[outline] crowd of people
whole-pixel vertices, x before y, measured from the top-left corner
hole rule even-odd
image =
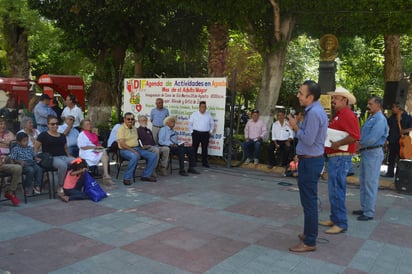
[[[315,81],[307,80],[301,86],[296,96],[303,110],[287,116],[284,110],[279,110],[271,129],[271,136],[268,147],[268,167],[272,168],[276,164],[285,167],[285,176],[297,177],[301,204],[304,212],[304,231],[298,235],[299,243],[289,249],[293,252],[315,251],[319,225],[328,227],[326,234],[337,234],[345,232],[348,228],[346,201],[346,177],[352,165],[352,157],[357,153],[361,155],[360,170],[360,209],[352,211],[359,221],[368,221],[374,219],[381,164],[384,156],[383,147],[389,145],[389,166],[385,177],[393,177],[396,162],[399,157],[399,137],[412,131],[412,117],[397,103],[392,104],[392,115],[387,119],[383,113],[381,97],[371,96],[366,107],[370,115],[361,128],[352,107],[357,99],[346,89],[339,87],[330,93],[333,116],[329,119],[319,100],[321,93],[320,87]],[[103,169],[103,183],[109,186],[114,184],[108,172],[108,156],[105,148],[100,144],[98,135],[92,131],[92,121],[85,119],[81,110],[76,104],[76,98],[70,94],[66,99],[66,106],[59,117],[50,106],[50,97],[44,93],[33,108],[33,116],[27,115],[21,119],[21,128],[15,135],[7,126],[5,119],[0,117],[0,171],[11,175],[11,182],[5,186],[5,197],[15,205],[20,204],[14,192],[24,173],[23,187],[26,195],[41,194],[43,169],[38,165],[40,152],[50,154],[53,158],[53,166],[57,171],[57,182],[65,190],[61,197],[64,201],[87,198],[80,191],[75,179],[90,168],[102,163]],[[193,112],[188,121],[188,128],[192,137],[192,145],[179,142],[178,133],[175,129],[176,120],[163,105],[163,99],[157,97],[156,104],[149,117],[141,115],[137,117],[138,128],[135,115],[130,112],[125,113],[122,122],[114,126],[108,139],[107,147],[118,149],[120,157],[128,162],[122,182],[127,186],[133,183],[135,170],[140,160],[145,160],[146,164],[141,177],[141,181],[156,182],[158,173],[166,177],[170,157],[176,155],[179,161],[179,175],[200,174],[196,167],[197,151],[201,145],[201,162],[203,167],[208,168],[208,142],[215,129],[213,117],[209,114],[205,100],[200,102],[198,111]],[[260,119],[258,110],[253,110],[244,130],[245,138],[243,145],[247,163],[259,164],[262,146],[268,134],[265,123]],[[330,215],[328,220],[318,220],[318,202],[317,185],[326,161],[327,162]],[[148,118],[152,124],[152,130],[148,126]],[[188,168],[184,167],[187,158]]]

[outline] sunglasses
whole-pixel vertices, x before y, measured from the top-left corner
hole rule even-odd
[[[54,126],[58,125],[58,123],[48,123],[49,125]]]
[[[127,121],[134,121],[136,119],[134,118],[126,118]]]

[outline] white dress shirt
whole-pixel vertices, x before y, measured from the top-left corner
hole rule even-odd
[[[277,140],[281,141],[285,141],[289,139],[293,139],[294,138],[294,134],[292,129],[289,126],[288,122],[286,121],[285,120],[282,126],[279,121],[276,121],[272,126],[272,141]]]
[[[206,111],[205,113],[201,113],[200,111],[196,111],[190,116],[188,124],[189,128],[189,132],[192,133],[193,131],[194,130],[202,132],[208,132],[212,134],[214,129],[214,120],[210,113]]]

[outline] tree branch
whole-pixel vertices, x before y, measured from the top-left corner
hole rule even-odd
[[[278,3],[275,2],[275,0],[269,0],[273,8],[274,24],[274,36],[276,41],[279,42],[281,38],[280,35],[280,9]]]

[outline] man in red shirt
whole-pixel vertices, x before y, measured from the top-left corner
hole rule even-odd
[[[356,153],[356,143],[360,138],[360,127],[356,116],[349,106],[356,103],[356,98],[346,89],[339,87],[333,92],[328,92],[329,95],[332,95],[332,107],[336,112],[329,123],[327,141],[331,142],[324,148],[328,158],[328,188],[330,205],[331,211],[329,220],[319,222],[320,225],[332,227],[325,231],[327,234],[338,234],[347,230],[348,226],[345,203],[346,191],[346,176],[351,165],[352,155]],[[330,129],[338,131],[334,138]]]

